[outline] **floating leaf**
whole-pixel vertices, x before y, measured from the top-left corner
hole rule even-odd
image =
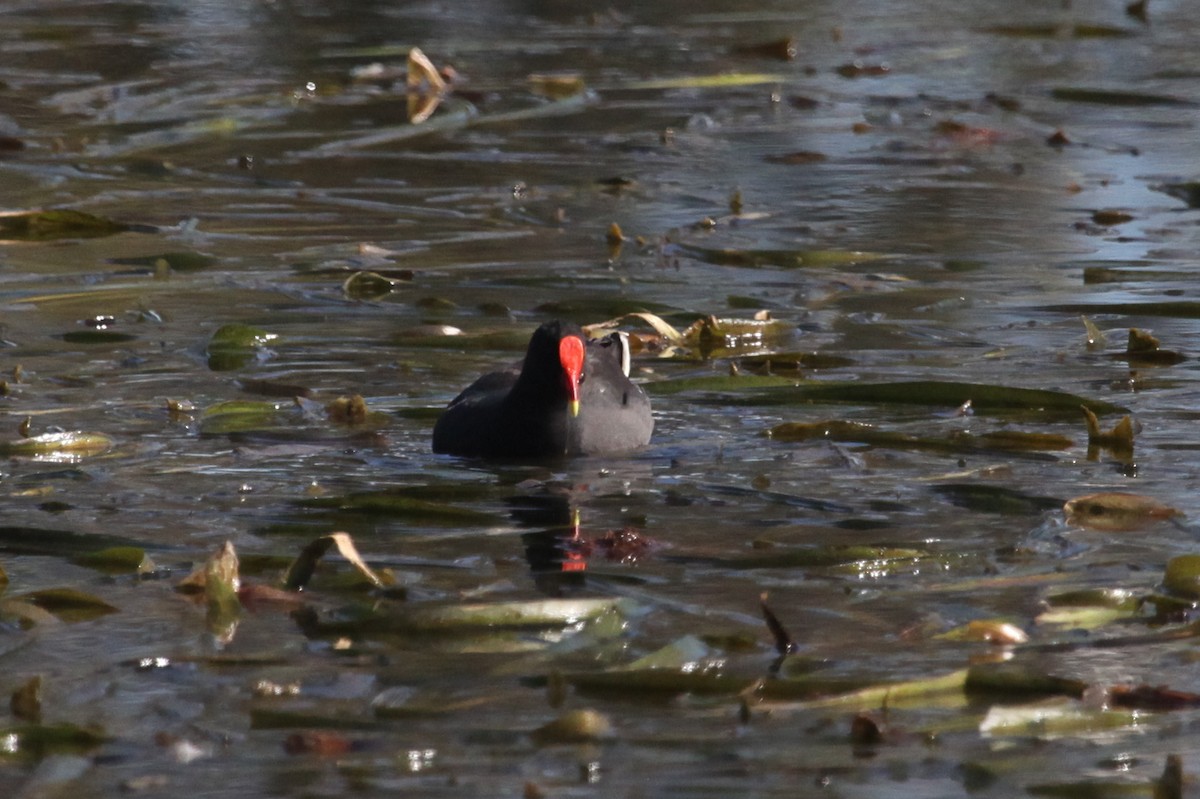
[[[739,694],[753,687],[759,678],[752,676],[726,674],[718,667],[690,671],[672,668],[620,669],[599,672],[577,673],[566,675],[566,680],[578,691],[594,695],[610,695],[616,698],[627,698],[639,695],[673,696],[687,694],[702,696],[727,696]]]
[[[621,605],[617,599],[597,598],[552,599],[487,603],[431,604],[408,607],[401,616],[401,627],[432,632],[447,631],[483,627],[501,627],[512,628],[569,626],[615,610]]]
[[[0,442],[0,457],[32,457],[49,460],[67,460],[98,455],[107,452],[113,445],[113,440],[104,434],[69,431],[71,432],[47,433],[32,437]]]
[[[301,500],[300,504],[306,507],[402,518],[415,522],[456,526],[494,523],[496,519],[494,514],[430,499],[418,499],[402,491],[386,491],[364,492],[334,497],[317,497]]]
[[[1005,36],[1028,38],[1060,38],[1067,35],[1076,38],[1122,38],[1134,35],[1134,31],[1124,28],[1091,24],[1077,24],[1072,26],[1028,24],[1030,25],[1001,25],[984,28],[984,32]]]
[[[1107,338],[1103,332],[1085,315],[1081,315],[1081,320],[1084,325],[1087,335],[1087,344],[1089,349],[1103,349],[1107,343]],[[1085,282],[1087,282],[1086,275],[1085,269]]]
[[[16,689],[11,696],[10,707],[15,717],[23,721],[40,722],[42,713],[42,679],[41,675],[35,675]]]
[[[121,546],[108,548],[84,554],[73,559],[76,563],[108,573],[116,573],[135,572],[141,574],[153,572],[157,567],[142,547]]]
[[[996,451],[1015,452],[1062,450],[1070,448],[1073,444],[1070,438],[1054,434],[1013,431],[998,431],[974,436],[960,431],[943,438],[923,437],[879,429],[873,425],[843,420],[827,420],[822,422],[783,423],[768,429],[767,436],[775,440],[796,442],[817,439],[923,451],[948,452]]]
[[[84,212],[67,209],[18,212],[0,212],[0,239],[22,241],[45,241],[61,239],[93,238],[111,235],[129,230],[130,226]]]
[[[208,362],[209,368],[215,371],[226,371],[239,368],[257,357],[265,346],[279,337],[277,335],[249,325],[236,323],[224,325],[215,331],[207,347]]]
[[[110,259],[110,263],[127,266],[139,266],[152,268],[157,271],[165,268],[175,272],[188,273],[199,271],[220,263],[218,258],[190,251],[177,251],[145,256]]]
[[[382,298],[391,292],[396,285],[395,281],[375,272],[359,271],[354,273],[343,282],[342,287],[343,291],[348,298],[358,300],[374,300]]]
[[[1063,508],[1067,522],[1082,527],[1109,532],[1126,532],[1138,530],[1182,516],[1181,512],[1150,497],[1124,492],[1102,492],[1074,498],[1066,502]]]
[[[106,615],[118,612],[118,608],[94,596],[73,588],[48,588],[11,597],[11,599],[26,602],[47,611],[62,621],[69,622],[87,621]]]
[[[769,375],[717,375],[656,381],[644,384],[644,388],[650,393],[660,395],[671,395],[688,392],[726,395],[744,392],[753,392],[768,388],[794,387],[798,384],[795,378]]]
[[[199,428],[202,435],[226,435],[234,433],[243,433],[278,428],[284,423],[280,416],[280,412],[284,406],[281,402],[233,400],[216,404],[206,409],[201,417]]]
[[[797,376],[805,369],[815,370],[843,368],[855,365],[855,360],[846,356],[822,352],[772,352],[763,354],[742,356],[737,362],[739,367],[759,374],[772,375],[793,374]]]
[[[17,554],[44,555],[69,558],[84,557],[108,547],[132,547],[141,548],[142,544],[136,540],[123,537],[46,528],[15,526],[0,526],[0,550]]]
[[[533,92],[542,96],[554,99],[563,99],[583,93],[586,89],[586,84],[581,74],[577,72],[565,72],[561,73],[536,73],[528,76]]]
[[[1015,705],[993,705],[980,723],[980,733],[989,738],[1010,737],[1033,738],[1049,740],[1071,736],[1081,736],[1136,726],[1138,722],[1136,714],[1126,712],[1104,711],[1090,708],[1073,699],[1056,697],[1031,704]],[[1093,799],[1109,794],[1092,790],[1086,784],[1062,785],[1063,793],[1059,794],[1046,785],[1031,787],[1028,791],[1034,795],[1060,795],[1064,797],[1086,797]],[[1129,792],[1130,785],[1121,785],[1122,790],[1112,792],[1112,796],[1130,797],[1139,793],[1149,799],[1148,792]],[[1111,783],[1105,783],[1106,787],[1117,788]]]
[[[764,682],[759,690],[765,698],[787,699],[795,697],[799,688],[799,695],[807,700],[802,706],[808,708],[848,707],[855,709],[895,707],[914,702],[927,705],[931,698],[942,695],[962,696],[969,671],[964,669],[946,674],[906,681],[887,683],[878,683],[846,691],[828,690],[837,683],[829,680],[823,688],[819,683],[809,685],[793,680],[772,680]]]
[[[413,47],[408,52],[406,79],[407,90],[411,92],[429,91],[435,93],[442,93],[446,88],[445,81],[432,62],[419,48]]]
[[[240,584],[238,558],[231,542],[227,541],[205,562],[203,573],[206,608],[206,621],[209,629],[220,643],[231,640],[241,614],[241,605],[238,595]]]
[[[1050,95],[1057,100],[1127,107],[1162,106],[1192,106],[1196,103],[1176,97],[1146,93],[1084,88],[1054,88]]]
[[[1148,366],[1168,366],[1177,364],[1187,360],[1186,356],[1174,351],[1162,349],[1159,340],[1149,333],[1137,328],[1130,328],[1126,352],[1118,356],[1129,361],[1131,366],[1143,367]]]
[[[828,160],[828,156],[822,153],[813,151],[797,151],[779,155],[768,155],[763,158],[769,163],[788,165],[804,165],[818,163],[822,163]]]
[[[1088,435],[1089,451],[1094,448],[1110,449],[1116,457],[1125,460],[1132,456],[1134,445],[1134,426],[1130,416],[1126,415],[1108,432],[1101,430],[1097,417],[1089,408],[1083,406]]]
[[[126,333],[110,330],[92,329],[94,330],[80,330],[72,331],[62,334],[62,340],[68,343],[105,345],[119,344],[134,341],[138,338],[135,334]]]
[[[719,319],[713,315],[698,320],[682,332],[683,340],[690,345],[697,347],[704,351],[710,351],[718,347],[731,348],[751,346],[760,347],[777,340],[794,332],[794,325],[778,320]]]
[[[797,651],[799,646],[767,603],[767,594],[763,593],[760,597],[760,610],[774,642],[775,651],[782,657]]]
[[[1173,557],[1168,561],[1164,572],[1163,583],[1164,589],[1175,594],[1192,599],[1200,599],[1200,555],[1189,554]]]
[[[1150,187],[1155,190],[1184,201],[1190,207],[1200,207],[1200,181],[1188,181],[1186,182],[1174,182],[1157,185]]]
[[[1140,597],[1129,589],[1111,588],[1088,588],[1061,592],[1047,596],[1044,601],[1052,607],[1097,607],[1110,608],[1133,611],[1140,605]]]
[[[311,730],[290,735],[284,740],[284,750],[291,755],[311,754],[323,757],[335,757],[340,756],[359,748],[354,741],[337,733],[326,730]]]
[[[843,77],[850,78],[885,76],[890,73],[891,69],[888,65],[880,63],[873,64],[869,64],[856,60],[856,61],[840,65],[834,70]]]
[[[954,505],[976,511],[1002,514],[1021,515],[1039,514],[1047,510],[1061,508],[1062,500],[1058,498],[1029,495],[1020,491],[1006,487],[979,483],[945,483],[933,486],[932,490],[948,499]]]
[[[1111,706],[1156,711],[1167,711],[1200,707],[1200,694],[1170,688],[1166,686],[1134,685],[1118,685],[1109,687],[1107,694]]]
[[[1079,405],[1086,405],[1098,413],[1128,412],[1125,408],[1101,401],[1089,400],[1064,392],[949,381],[904,381],[888,383],[870,383],[825,381],[797,382],[793,380],[777,379],[776,387],[767,387],[754,391],[742,391],[720,398],[723,404],[762,406],[788,405],[809,402],[827,402],[921,404],[956,409],[969,401],[973,410],[980,413],[1016,413],[1024,416],[1057,418],[1077,415]],[[745,389],[755,385],[752,380],[768,381],[774,378],[755,378],[747,376],[726,381],[730,387],[740,387],[740,381],[745,380]],[[648,383],[647,390],[657,391],[670,390],[672,381],[661,383]]]
[[[1142,268],[1129,268],[1125,269],[1106,266],[1086,266],[1083,271],[1083,281],[1086,285],[1147,281],[1160,282],[1183,281],[1188,279],[1192,276],[1189,272],[1182,270],[1165,270]]]
[[[40,759],[57,754],[79,754],[93,750],[110,739],[100,729],[80,727],[72,724],[63,724],[51,725],[31,724],[16,727],[0,728],[0,741],[4,742],[3,753],[23,756]]]
[[[288,709],[262,705],[249,708],[250,728],[256,730],[314,728],[325,730],[350,729],[378,729],[382,723],[374,718],[358,715],[351,711],[344,714],[335,714],[326,710]]]
[[[708,561],[725,568],[743,570],[751,569],[796,568],[822,568],[843,567],[850,572],[882,571],[914,562],[931,556],[929,552],[912,548],[860,545],[829,544],[818,546],[770,546],[767,550],[744,556]]]
[[[1134,220],[1134,216],[1126,212],[1113,209],[1104,209],[1093,212],[1092,218],[1095,223],[1102,226],[1115,226],[1127,223]]]
[[[884,254],[859,251],[819,250],[796,250],[707,248],[696,245],[677,243],[664,248],[667,254],[685,257],[717,265],[753,268],[772,266],[784,268],[829,268],[867,262],[884,258]]]
[[[1028,635],[1021,629],[1010,622],[1004,620],[984,619],[984,620],[971,620],[968,624],[935,636],[939,639],[961,641],[976,641],[1002,645],[1020,644],[1028,642]]]
[[[603,598],[581,598],[577,599],[543,599],[524,601],[515,600],[490,603],[431,602],[418,605],[374,605],[370,608],[354,607],[341,618],[310,619],[310,631],[320,634],[356,633],[445,634],[470,634],[492,630],[515,630],[568,627],[597,619],[608,613],[618,612],[622,605],[619,600]]]
[[[349,424],[360,424],[366,421],[369,415],[366,403],[362,396],[358,394],[346,397],[340,397],[330,402],[324,408],[331,421]]]
[[[311,578],[317,563],[331,547],[336,547],[339,553],[374,587],[383,587],[388,584],[366,564],[357,551],[349,534],[342,532],[336,532],[314,540],[306,547],[288,569],[282,585],[287,589],[293,591],[302,590]]]
[[[595,742],[610,739],[615,736],[613,725],[606,715],[592,709],[580,709],[570,711],[531,732],[530,736],[534,742],[541,746]]]
[[[968,669],[964,690],[971,694],[1011,698],[1018,696],[1045,695],[1061,695],[1079,699],[1088,686],[1084,681],[1058,677],[1045,673],[1019,661],[1003,661],[976,664]]]
[[[797,54],[797,47],[794,39],[790,37],[762,43],[736,46],[733,50],[737,55],[767,58],[788,61],[793,60]]]
[[[623,88],[644,90],[651,89],[676,89],[737,87],[779,83],[783,79],[779,75],[756,73],[724,73],[726,74],[647,80],[630,84]]]

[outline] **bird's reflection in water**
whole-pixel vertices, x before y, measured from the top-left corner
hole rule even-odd
[[[512,518],[523,526],[537,529],[522,534],[521,538],[534,583],[538,590],[549,596],[557,597],[583,590],[586,582],[588,544],[580,534],[579,510],[572,505],[568,495],[525,495],[509,498]]]

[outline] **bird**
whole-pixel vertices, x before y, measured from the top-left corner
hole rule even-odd
[[[532,335],[521,366],[484,374],[455,397],[438,419],[433,430],[432,448],[435,453],[490,458],[531,458],[570,455],[597,455],[632,451],[649,443],[654,424],[649,400],[643,389],[629,379],[630,357],[627,337],[622,332],[591,340],[576,324],[556,320],[541,324]]]

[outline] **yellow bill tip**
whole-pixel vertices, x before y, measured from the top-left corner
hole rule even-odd
[[[580,407],[580,403],[578,399],[574,399],[569,401],[569,407],[570,413],[572,417],[576,417],[579,415]]]

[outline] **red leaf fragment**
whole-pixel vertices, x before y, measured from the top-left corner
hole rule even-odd
[[[324,757],[346,754],[355,748],[354,743],[349,739],[337,733],[328,731],[309,731],[291,734],[284,740],[284,748],[287,753],[293,755],[311,754]]]
[[[1126,685],[1113,686],[1109,690],[1109,701],[1112,706],[1144,710],[1161,711],[1200,707],[1200,694],[1182,691],[1162,686],[1143,685],[1134,686]]]

